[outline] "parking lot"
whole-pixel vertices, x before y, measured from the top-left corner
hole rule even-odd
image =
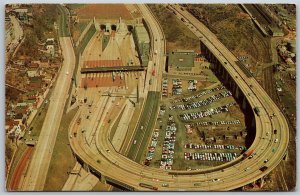
[[[236,153],[222,153],[224,152],[218,153],[193,153],[185,152],[184,155],[184,159],[187,160],[194,160],[211,161],[223,161],[227,162],[235,159],[240,155]]]
[[[213,95],[211,96],[206,99],[194,102],[192,102],[184,104],[180,104],[170,107],[170,109],[175,109],[188,110],[198,108],[211,104],[216,101],[217,101],[221,98],[224,98],[232,95],[230,91],[227,91],[219,93],[215,95]]]
[[[181,114],[179,115],[182,120],[187,121],[193,120],[209,116],[229,111],[229,107],[236,105],[235,101],[222,106],[214,108],[210,108],[205,110],[202,110],[198,112],[192,112]]]
[[[241,124],[240,120],[231,120],[227,121],[217,121],[201,122],[197,122],[192,125],[199,126],[203,126],[216,125],[214,126],[221,125],[232,125]]]
[[[164,139],[163,144],[161,159],[160,166],[161,169],[172,169],[174,154],[176,136],[176,132],[177,130],[176,125],[173,119],[175,118],[171,115],[169,115],[168,122]]]
[[[145,165],[162,169],[183,170],[202,169],[220,165],[235,159],[239,156],[246,150],[245,143],[245,135],[246,137],[244,116],[239,107],[232,96],[232,92],[222,85],[206,81],[202,81],[191,79],[177,78],[174,76],[171,78],[164,78],[162,84],[163,91],[162,95],[163,97],[160,103],[159,115],[155,126],[155,130],[145,156]]]

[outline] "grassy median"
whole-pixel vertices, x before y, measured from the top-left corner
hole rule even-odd
[[[69,126],[78,109],[79,108],[77,108],[72,110],[67,114],[65,114],[62,118],[56,140],[48,172],[44,188],[44,191],[61,191],[62,188],[67,180],[69,176],[66,171],[71,171],[75,165],[76,161],[73,155],[69,144],[68,135]]]

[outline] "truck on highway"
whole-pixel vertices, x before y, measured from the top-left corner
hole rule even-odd
[[[184,18],[181,18],[181,21],[186,22]]]
[[[243,154],[244,158],[248,158],[249,157],[253,154],[254,150],[249,150],[251,151],[248,151]]]
[[[254,110],[258,117],[259,115],[260,117],[260,111],[258,107],[255,107]]]
[[[139,183],[139,186],[150,189],[154,190],[158,190],[158,188],[154,186],[144,183]]]
[[[153,68],[152,75],[153,76],[157,75],[156,74],[155,68],[154,70]]]

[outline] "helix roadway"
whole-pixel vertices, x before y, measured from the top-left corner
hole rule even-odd
[[[238,188],[257,180],[267,174],[278,165],[285,155],[289,138],[287,123],[282,113],[254,78],[250,77],[246,77],[244,73],[236,64],[237,59],[206,27],[190,14],[186,11],[180,11],[175,5],[174,9],[197,29],[195,33],[207,47],[222,64],[229,74],[234,80],[242,93],[248,95],[244,95],[252,108],[256,107],[260,107],[260,116],[255,115],[256,135],[252,145],[248,150],[254,150],[256,153],[252,159],[240,157],[232,161],[219,166],[198,171],[187,171],[163,170],[142,165],[135,162],[118,153],[114,148],[109,140],[110,128],[99,128],[96,134],[96,138],[97,156],[88,146],[78,126],[75,122],[79,115],[75,116],[74,121],[70,125],[70,135],[78,131],[76,138],[70,138],[70,144],[74,153],[80,161],[87,165],[95,174],[100,176],[103,182],[105,180],[122,186],[130,190],[151,190],[139,186],[140,183],[146,183],[155,186],[161,191],[225,191]],[[148,8],[144,5],[138,5],[144,17],[150,24],[157,22]],[[162,36],[162,31],[150,29],[155,37],[159,40]],[[263,166],[269,167],[264,171],[259,170]],[[157,28],[159,25],[151,25],[151,28]],[[269,116],[274,113],[276,116],[271,119]],[[273,129],[277,129],[277,134],[273,134]],[[170,185],[167,187],[161,187],[165,183]],[[157,64],[158,67],[164,64]],[[278,142],[274,143],[277,138]],[[267,163],[263,162],[268,159]],[[155,42],[153,47],[156,47]],[[270,132],[267,137],[267,132]],[[158,34],[152,32],[158,32]]]

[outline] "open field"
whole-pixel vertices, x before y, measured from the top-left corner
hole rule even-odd
[[[258,62],[270,62],[271,53],[270,50],[270,38],[263,37],[256,27],[254,25],[249,16],[243,12],[243,11],[238,5],[226,4],[228,5],[222,4],[214,5],[200,4],[196,5],[192,4],[188,5],[187,9],[210,29],[220,40],[225,46],[237,56],[249,55],[250,59],[248,62],[249,64]]]
[[[84,20],[80,20],[80,22],[75,24],[72,26],[71,27],[71,31],[73,39],[76,42],[77,41],[81,34],[84,30],[88,24],[90,20],[86,20],[88,19]]]
[[[83,7],[87,5],[85,4],[66,4],[67,7],[71,9],[78,9]]]
[[[49,191],[49,190],[54,191],[60,191],[65,183],[68,177],[68,176],[67,172],[73,169],[73,168],[75,164],[75,159],[69,146],[68,134],[68,130],[69,126],[70,123],[77,111],[77,108],[68,113],[68,114],[64,115],[60,125],[56,142],[53,151],[53,155],[51,159],[50,165],[44,188],[44,190]]]
[[[166,7],[160,4],[149,4],[148,6],[150,7],[155,16],[156,16],[162,27],[167,41],[167,52],[168,52],[174,49],[192,49],[196,51],[200,50],[199,49],[199,41],[197,37],[188,29],[183,25],[181,21],[176,18]]]

